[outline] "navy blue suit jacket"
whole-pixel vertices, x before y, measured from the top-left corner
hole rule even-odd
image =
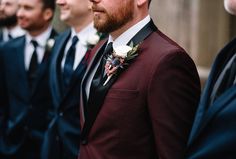
[[[80,84],[84,73],[87,66],[81,62],[74,71],[69,86],[66,90],[63,90],[61,64],[62,59],[64,52],[65,47],[69,38],[70,38],[71,32],[72,31],[68,30],[63,33],[56,38],[55,46],[53,49],[53,55],[52,62],[50,68],[50,90],[52,94],[53,100],[54,112],[54,116],[50,124],[44,140],[42,155],[42,159],[56,159],[61,158],[72,159],[76,159],[78,155],[79,151],[80,129],[79,100],[80,96],[79,92],[80,88]]]
[[[0,42],[3,42],[3,34],[1,28],[0,31]]]
[[[40,65],[37,74],[37,78],[34,82],[32,90],[29,87],[27,75],[27,71],[25,68],[24,56],[25,40],[25,36],[23,36],[12,40],[0,46],[0,116],[0,154],[3,154],[7,156],[17,155],[15,154],[21,153],[22,149],[27,142],[31,140],[40,145],[42,142],[43,137],[46,130],[51,117],[50,118],[48,111],[52,110],[52,100],[49,89],[48,76],[48,70],[50,55],[49,50],[45,51],[44,59]],[[51,38],[55,36],[56,32],[52,30]],[[34,154],[37,156],[38,154]],[[18,156],[19,158],[22,156]]]
[[[210,97],[214,85],[220,73],[228,61],[236,52],[236,38],[224,48],[221,51],[217,57],[212,67],[212,69],[202,95],[198,110],[196,115],[195,120],[189,140],[188,146],[187,157],[185,158],[192,159],[236,159],[236,150],[235,152],[236,144],[236,85],[234,85],[217,98],[211,105],[209,105]]]

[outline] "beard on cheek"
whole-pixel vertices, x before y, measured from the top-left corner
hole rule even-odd
[[[17,24],[17,16],[16,15],[12,15],[4,18],[0,18],[0,27],[6,27],[13,26]]]
[[[108,13],[107,11],[103,12],[103,14],[102,16],[98,15],[94,17],[94,25],[96,29],[100,32],[107,33],[113,32],[113,31],[117,30],[123,26],[133,18],[133,12],[131,8],[125,7],[126,8],[118,9],[112,13]]]

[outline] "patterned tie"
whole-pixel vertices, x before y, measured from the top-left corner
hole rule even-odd
[[[73,72],[73,68],[75,56],[76,49],[76,45],[78,41],[79,40],[77,36],[74,36],[72,39],[72,43],[66,55],[66,57],[64,67],[63,74],[64,88],[67,88],[71,79]]]
[[[33,82],[36,78],[37,77],[37,73],[35,72],[37,72],[38,64],[38,60],[37,49],[38,45],[37,41],[33,40],[31,40],[31,42],[34,48],[31,58],[29,67],[28,72],[29,84],[30,88],[32,88]]]

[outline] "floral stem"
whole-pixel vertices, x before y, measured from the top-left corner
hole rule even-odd
[[[111,78],[113,74],[112,74],[110,75],[109,75],[103,85],[104,86],[108,83]]]

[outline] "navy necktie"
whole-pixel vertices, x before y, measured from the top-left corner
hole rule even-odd
[[[72,43],[66,55],[65,63],[64,66],[63,75],[64,87],[67,88],[71,79],[73,72],[73,68],[75,56],[76,49],[76,45],[78,41],[79,40],[77,36],[74,36],[72,39]]]
[[[37,49],[38,45],[37,41],[33,40],[31,40],[31,42],[34,48],[31,58],[29,67],[28,71],[29,81],[30,89],[32,86],[32,84],[35,78],[36,78],[36,74],[38,66],[38,60]]]

